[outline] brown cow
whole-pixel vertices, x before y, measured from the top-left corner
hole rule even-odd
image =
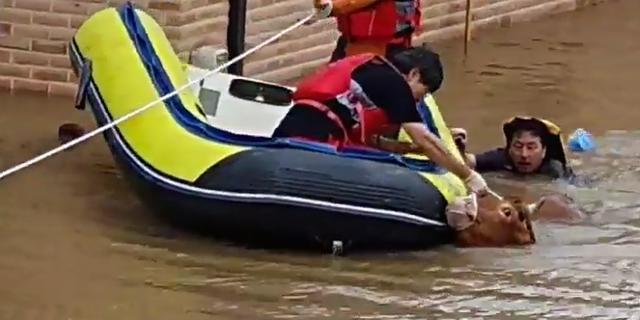
[[[531,220],[537,220],[571,222],[582,218],[583,214],[571,205],[571,200],[565,197],[554,195],[542,197],[538,202],[527,205],[518,198],[502,199],[489,195],[478,197],[472,195],[467,198],[460,198],[450,205],[447,211],[448,222],[456,231],[456,245],[463,247],[494,247],[528,245],[536,242],[534,229]]]

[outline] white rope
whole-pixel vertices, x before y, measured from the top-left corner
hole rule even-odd
[[[315,16],[315,12],[298,21],[294,24],[271,37],[263,42],[248,50],[231,60],[200,77],[184,85],[170,93],[165,95],[158,99],[107,124],[79,137],[38,156],[15,166],[4,171],[0,172],[0,180],[14,173],[31,166],[43,160],[82,142],[119,124],[157,105],[165,100],[174,96],[180,92],[201,81],[249,55],[280,38],[287,33],[301,26],[311,20]]]
[[[496,198],[501,201],[505,200],[504,199],[504,198],[492,190],[491,189],[487,189],[488,194]]]

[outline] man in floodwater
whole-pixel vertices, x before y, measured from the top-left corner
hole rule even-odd
[[[477,154],[465,153],[468,165],[479,172],[502,171],[507,171],[523,175],[539,174],[555,178],[573,178],[573,170],[568,166],[563,143],[560,134],[560,128],[550,121],[531,117],[518,116],[506,121],[503,126],[503,132],[507,146],[498,148]],[[465,130],[458,128],[453,128],[452,133],[461,152],[465,152],[467,139]]]
[[[388,60],[378,55],[370,54],[354,55],[330,64],[303,80],[297,88],[293,96],[294,104],[273,133],[273,137],[295,137],[332,144],[339,148],[346,145],[370,147],[384,149],[379,138],[386,132],[397,132],[399,126],[406,131],[415,147],[437,164],[445,168],[463,180],[471,191],[480,194],[487,192],[487,185],[482,176],[452,155],[439,138],[430,132],[423,123],[422,119],[416,108],[416,102],[428,93],[437,91],[442,83],[443,75],[442,66],[438,55],[425,47],[414,47],[398,53]]]

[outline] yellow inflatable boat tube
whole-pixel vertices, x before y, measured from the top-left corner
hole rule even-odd
[[[328,145],[289,139],[276,139],[235,134],[209,125],[197,98],[191,90],[185,90],[105,132],[105,138],[113,156],[144,202],[156,210],[183,222],[232,236],[251,235],[263,239],[278,239],[286,241],[318,242],[325,246],[336,240],[372,247],[421,247],[450,242],[452,232],[446,223],[444,212],[446,205],[456,197],[467,193],[465,186],[458,178],[427,161],[375,151],[349,150],[338,151]],[[159,24],[148,14],[127,3],[119,8],[108,8],[94,14],[81,25],[70,44],[70,56],[73,67],[81,79],[79,92],[86,96],[98,125],[105,125],[171,93],[188,82],[188,74]],[[440,116],[433,119],[438,126],[445,126]]]

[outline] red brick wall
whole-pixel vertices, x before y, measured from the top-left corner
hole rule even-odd
[[[76,29],[89,15],[103,8],[122,4],[125,0],[0,0],[0,89],[36,91],[59,95],[72,95],[75,91],[75,77],[70,70],[67,54],[67,43]],[[267,80],[285,82],[298,78],[319,65],[326,62],[333,48],[337,34],[333,20],[325,20],[310,26],[304,26],[251,56],[245,63],[245,74]],[[189,51],[206,44],[224,46],[226,33],[227,0],[133,0],[141,7],[155,17],[164,28],[176,51],[186,58]],[[514,22],[527,20],[554,13],[571,10],[577,7],[605,0],[473,0],[474,33],[483,28],[505,26]],[[249,0],[247,47],[251,47],[308,14],[311,0]],[[463,32],[465,0],[423,0],[425,32],[416,40],[422,42],[460,36]]]

